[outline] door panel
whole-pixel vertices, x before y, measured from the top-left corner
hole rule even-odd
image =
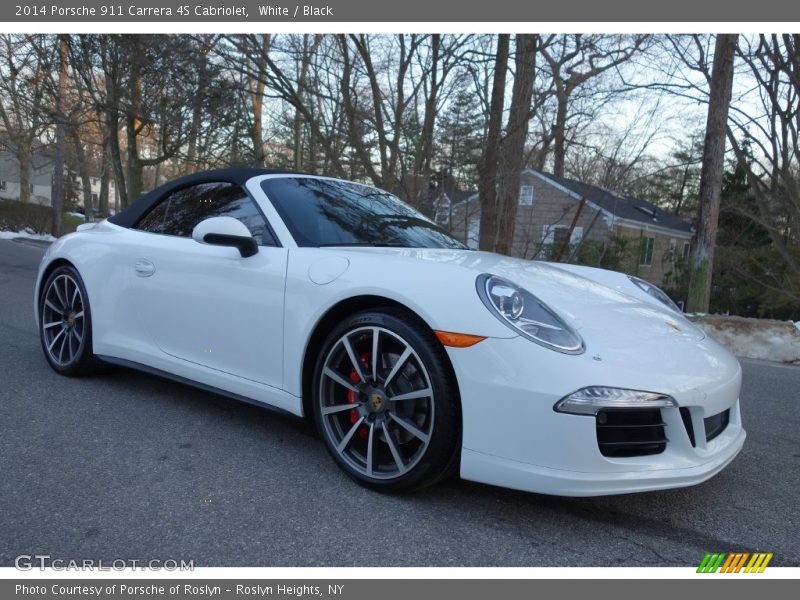
[[[287,253],[284,248],[261,246],[257,255],[242,259],[237,249],[200,244],[189,238],[138,232],[142,239],[131,266],[131,277],[138,314],[144,330],[162,352],[175,357],[278,388],[282,387],[283,307]]]

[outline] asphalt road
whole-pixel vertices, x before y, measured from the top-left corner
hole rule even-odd
[[[681,566],[698,564],[706,551],[774,551],[773,565],[800,566],[800,368],[744,361],[743,417],[749,436],[742,454],[723,473],[702,485],[682,490],[589,499],[567,499],[517,492],[454,480],[410,496],[385,496],[357,487],[333,465],[312,425],[148,375],[122,370],[83,379],[58,377],[46,364],[35,332],[31,295],[41,248],[13,241],[0,241],[0,566],[10,566],[19,554],[45,554],[64,559],[193,559],[196,566]]]

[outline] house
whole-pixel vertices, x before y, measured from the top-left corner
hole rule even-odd
[[[475,191],[465,191],[457,190],[445,191],[441,190],[431,199],[431,206],[421,205],[420,210],[430,216],[438,224],[447,230],[451,230],[451,225],[454,215],[459,215],[457,207],[462,206],[464,202],[477,197]]]
[[[30,190],[30,199],[31,203],[49,206],[51,202],[52,183],[54,158],[52,148],[45,146],[39,146],[33,150],[31,159]],[[0,139],[0,200],[18,200],[20,196],[19,164],[15,155],[6,142]],[[79,206],[83,206],[82,186],[80,177],[75,173],[69,172],[72,182],[72,193],[76,198]],[[101,186],[100,176],[91,176],[90,181],[94,207],[97,207]],[[115,197],[115,187],[113,179],[109,183],[109,197],[112,204]]]
[[[32,156],[30,179],[30,197],[32,203],[49,205],[50,201],[52,174],[52,154],[45,149],[41,149]],[[16,157],[5,141],[0,140],[0,199],[20,199],[19,166]]]
[[[644,200],[627,196],[595,186],[527,168],[521,175],[517,214],[511,254],[522,258],[546,260],[558,258],[620,270],[637,275],[657,285],[662,285],[667,274],[673,272],[677,258],[688,256],[693,229],[690,223]],[[477,192],[457,203],[440,199],[435,212],[437,222],[470,247],[477,248],[480,230],[480,206]],[[445,207],[448,216],[444,220]]]

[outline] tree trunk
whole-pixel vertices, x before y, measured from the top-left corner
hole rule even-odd
[[[126,136],[127,166],[126,189],[128,198],[134,202],[141,195],[143,188],[143,163],[139,154],[138,143],[138,137],[143,124],[141,120],[143,116],[142,105],[141,72],[141,58],[133,57],[131,67],[129,90],[130,102],[126,122]],[[138,44],[142,42],[137,39]]]
[[[31,199],[31,148],[27,145],[18,144],[16,154],[19,167],[19,200],[23,203],[28,203]]]
[[[479,199],[481,210],[480,223],[479,246],[481,250],[494,250],[497,231],[497,176],[501,129],[505,93],[509,51],[509,34],[500,34],[498,37],[491,97],[489,120],[486,140],[478,167],[479,177]]]
[[[87,222],[94,222],[94,207],[92,197],[91,178],[85,150],[76,129],[71,127],[69,132],[75,155],[82,187],[83,205]]]
[[[113,169],[116,195],[119,200],[119,208],[124,208],[128,206],[128,190],[123,167],[121,150],[119,144],[119,137],[118,120],[110,111],[107,115],[109,134],[108,142],[109,148],[109,153]]]
[[[512,252],[522,168],[524,168],[524,145],[528,134],[535,69],[537,36],[533,34],[517,34],[516,39],[515,74],[510,109],[506,131],[506,136],[501,145],[498,188],[498,232],[495,244],[495,251],[502,254],[508,254]]]
[[[316,42],[309,47],[309,34],[304,34],[303,38],[302,53],[298,80],[297,91],[298,97],[302,103],[305,97],[307,76],[310,64],[312,54],[316,51]],[[303,162],[303,117],[302,112],[296,107],[293,122],[293,166],[296,171],[301,170]]]
[[[107,131],[104,135],[103,144],[101,152],[101,171],[100,190],[98,202],[98,207],[100,216],[104,217],[108,216],[109,206],[109,195],[110,181]]]
[[[709,105],[702,162],[697,223],[697,230],[691,244],[690,275],[687,310],[691,312],[707,312],[709,308],[715,246],[718,226],[728,114],[732,91],[734,59],[738,36],[734,34],[719,34],[716,39],[715,50],[710,87]]]
[[[389,147],[390,158],[388,172],[396,175],[396,189],[389,190],[418,206],[417,181],[416,173],[408,177],[408,167],[402,157],[400,149],[404,121],[403,117],[406,107],[405,84],[411,57],[416,46],[416,35],[412,34],[408,46],[405,34],[399,34],[397,38],[399,46],[398,67],[395,78],[396,98],[392,113],[393,117],[392,138]],[[417,164],[415,160],[412,164],[412,169]],[[410,186],[411,190],[406,189]]]
[[[257,166],[261,167],[265,165],[266,160],[266,156],[264,148],[262,119],[263,109],[263,84],[258,84],[260,91],[252,94],[253,125],[250,129],[251,139],[254,152],[254,161]]]
[[[563,177],[565,169],[566,135],[566,124],[568,105],[568,96],[562,92],[557,92],[557,103],[556,116],[553,131],[553,142],[554,164],[553,171],[555,176]]]
[[[389,190],[394,190],[396,183],[395,173],[389,173],[388,150],[388,143],[384,121],[384,108],[382,100],[382,92],[377,72],[372,61],[372,56],[366,34],[349,36],[354,42],[358,53],[362,61],[369,85],[375,131],[378,139],[378,155],[380,159],[380,175],[377,174],[372,166],[373,158],[366,150],[361,139],[361,134],[356,127],[352,141],[355,145],[357,136],[358,142],[357,148],[361,159],[377,186]],[[349,64],[348,76],[347,101],[351,109],[348,116],[352,123],[357,124],[357,116],[355,107],[349,87],[353,64]],[[346,51],[347,38],[343,36],[342,48]]]
[[[129,118],[126,126],[127,138],[127,164],[126,189],[128,197],[132,202],[138,199],[142,192],[143,186],[143,165],[138,153],[136,129],[137,131],[136,119]]]
[[[65,105],[68,86],[68,37],[62,34],[58,36],[59,67],[58,88],[56,98],[56,127],[55,154],[53,167],[51,199],[52,219],[51,232],[54,237],[61,237],[61,224],[64,201],[64,173],[65,151]]]
[[[266,84],[267,68],[267,59],[271,45],[271,34],[264,34],[261,38],[261,44],[254,59],[255,65],[255,77],[249,77],[248,83],[252,114],[252,124],[249,131],[254,154],[254,161],[257,166],[264,166],[266,159],[263,136],[263,101]]]
[[[105,101],[102,109],[107,136],[108,156],[112,167],[114,179],[116,196],[114,200],[115,209],[126,208],[129,203],[129,199],[119,140],[119,132],[121,116],[121,104],[119,84],[114,75],[118,66],[117,61],[109,57],[109,37],[100,36],[101,53],[103,57],[104,73]]]
[[[440,83],[439,78],[439,66],[441,50],[441,34],[433,34],[431,41],[431,47],[432,61],[429,93],[426,99],[420,145],[420,151],[417,161],[416,170],[419,175],[423,186],[428,186],[431,175],[431,166],[433,151],[434,130]],[[415,194],[413,200],[415,205],[419,207],[420,191],[415,189]]]
[[[196,61],[197,79],[197,87],[191,99],[192,115],[190,130],[188,135],[186,159],[183,166],[183,174],[188,174],[197,170],[198,152],[198,144],[203,116],[203,106],[208,87],[208,77],[207,55],[210,50],[210,36],[201,36],[199,42],[202,46]]]
[[[380,173],[376,170],[369,150],[366,146],[361,132],[359,128],[359,112],[351,90],[351,81],[353,70],[353,63],[348,44],[348,36],[340,34],[337,38],[341,52],[342,63],[342,70],[340,78],[340,90],[342,98],[344,112],[346,116],[348,141],[353,151],[350,162],[350,179],[356,179],[355,170],[357,162],[363,169],[374,185],[386,189],[392,189],[386,185],[383,177],[387,174],[384,169]],[[379,136],[386,134],[382,130],[383,125],[382,113],[378,104],[375,127]],[[376,79],[370,82],[377,87],[372,88],[373,94],[380,94],[380,89]],[[383,149],[381,164],[382,170],[385,165],[385,145],[379,144]],[[336,162],[336,155],[331,155],[332,160]],[[368,51],[363,55],[369,57]]]

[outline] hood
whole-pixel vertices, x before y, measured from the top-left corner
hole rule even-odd
[[[401,259],[419,261],[469,271],[472,278],[484,273],[500,276],[524,288],[546,303],[583,336],[589,350],[592,340],[603,340],[605,346],[616,341],[626,346],[633,342],[652,342],[656,337],[661,344],[672,342],[697,342],[705,337],[704,332],[684,318],[666,307],[661,307],[613,288],[547,263],[509,257],[487,252],[446,249],[366,248],[348,249],[348,254],[377,253],[396,256]]]

